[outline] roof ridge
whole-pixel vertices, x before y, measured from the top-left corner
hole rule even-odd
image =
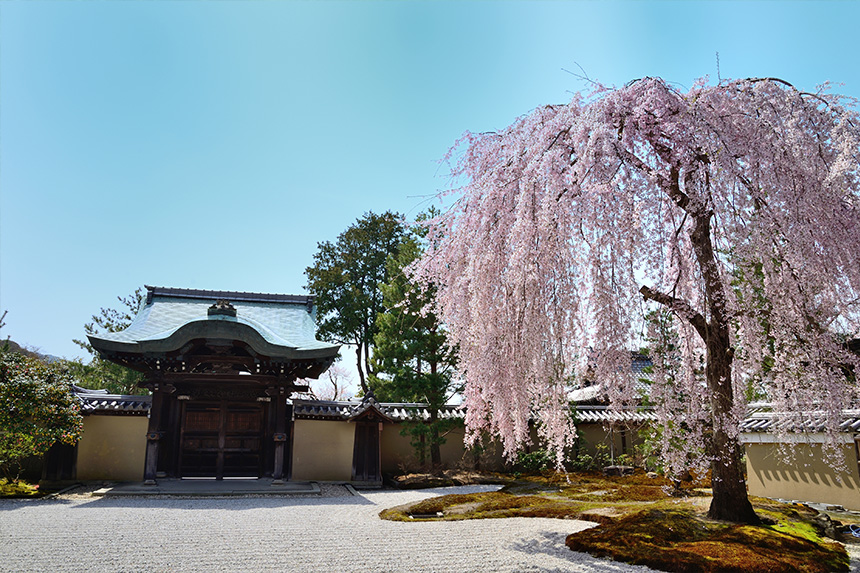
[[[169,296],[182,298],[203,299],[207,300],[224,299],[231,301],[250,302],[289,302],[303,304],[312,304],[315,299],[315,295],[301,295],[236,291],[176,288],[144,285],[147,290],[147,302],[151,302],[153,296]]]

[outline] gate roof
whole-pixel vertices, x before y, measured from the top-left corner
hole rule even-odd
[[[92,346],[105,356],[119,353],[137,355],[150,354],[154,355],[177,351],[193,339],[243,341],[259,354],[279,359],[322,359],[336,357],[340,346],[316,340],[313,297],[305,296],[225,291],[210,291],[146,286],[147,294],[131,325],[123,331],[88,336]]]

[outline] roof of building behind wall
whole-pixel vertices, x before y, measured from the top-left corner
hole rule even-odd
[[[741,424],[741,431],[745,433],[766,433],[770,434],[785,433],[801,433],[808,434],[825,432],[827,428],[827,413],[820,411],[797,412],[781,415],[774,413],[770,404],[764,403],[754,403],[749,405],[748,414]],[[860,410],[855,409],[843,410],[839,416],[838,430],[842,432],[860,432]]]
[[[621,409],[612,408],[607,406],[580,406],[576,407],[576,412],[575,416],[580,423],[641,423],[655,421],[657,418],[653,408]]]
[[[600,381],[589,380],[582,386],[573,390],[568,394],[568,398],[573,402],[579,404],[606,404],[608,401],[606,387]],[[636,377],[635,386],[637,393],[644,396],[650,393],[650,389],[647,381],[650,377],[650,370],[653,365],[652,361],[650,357],[637,351],[630,352],[631,358],[631,374]]]

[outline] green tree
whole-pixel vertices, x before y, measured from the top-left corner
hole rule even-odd
[[[138,385],[143,379],[143,374],[118,364],[102,359],[88,342],[74,339],[75,343],[93,356],[88,364],[80,360],[68,361],[67,366],[79,385],[91,389],[104,389],[117,394],[130,394],[140,392]],[[126,297],[116,297],[121,304],[120,309],[102,308],[98,314],[92,316],[92,321],[84,326],[85,333],[92,335],[107,332],[118,332],[128,327],[135,317],[144,297],[143,288],[138,288],[134,293]]]
[[[73,444],[79,439],[82,431],[82,421],[79,404],[71,390],[73,381],[67,369],[61,364],[47,365],[36,359],[16,352],[0,351],[0,469],[6,476],[17,479],[21,463],[28,457],[43,455],[54,443]]]
[[[357,367],[362,391],[367,392],[366,375],[373,372],[370,360],[375,335],[377,331],[376,318],[383,309],[380,286],[388,281],[389,277],[386,261],[389,256],[398,254],[405,232],[399,215],[390,211],[379,215],[369,212],[339,235],[335,244],[327,241],[318,244],[318,251],[314,256],[314,264],[306,269],[307,289],[316,296],[316,304],[319,314],[319,336],[325,340],[355,346]]]
[[[403,270],[419,257],[422,251],[419,240],[423,234],[420,229],[416,229],[402,243],[399,253],[389,257],[387,266],[390,279],[382,288],[384,312],[380,313],[377,320],[378,332],[375,337],[375,346],[372,362],[379,375],[371,376],[371,386],[378,399],[385,401],[410,401],[427,403],[430,418],[425,422],[417,422],[407,426],[423,465],[425,448],[429,446],[431,462],[436,467],[441,463],[440,445],[444,443],[444,434],[449,428],[452,422],[439,419],[439,409],[444,406],[453,394],[461,390],[459,381],[455,380],[456,350],[449,343],[444,329],[431,309],[435,290],[432,285],[423,285],[411,282]]]

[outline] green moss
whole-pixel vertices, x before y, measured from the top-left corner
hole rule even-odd
[[[650,510],[624,517],[614,522],[568,536],[566,543],[570,549],[630,563],[645,565],[663,571],[729,572],[746,573],[787,573],[791,572],[822,573],[848,570],[849,560],[843,546],[819,538],[813,528],[804,523],[796,525],[785,523],[761,527],[711,522],[688,511],[668,511]],[[796,531],[801,535],[793,535],[788,531]]]
[[[847,571],[849,560],[843,547],[822,538],[813,519],[818,513],[806,506],[782,504],[761,498],[752,498],[757,513],[767,525],[757,527],[710,521],[700,514],[692,500],[667,497],[662,488],[673,485],[663,478],[650,478],[640,473],[633,476],[607,478],[598,474],[541,476],[533,476],[510,483],[500,491],[440,496],[380,512],[382,519],[409,521],[418,520],[454,520],[514,517],[581,518],[601,523],[597,527],[569,536],[567,542],[572,549],[666,571],[739,572],[790,572],[815,573]],[[698,486],[694,479],[688,487]]]
[[[476,513],[482,513],[508,509],[520,508],[538,506],[551,503],[551,500],[545,497],[537,496],[519,496],[502,493],[486,501],[476,508]]]

